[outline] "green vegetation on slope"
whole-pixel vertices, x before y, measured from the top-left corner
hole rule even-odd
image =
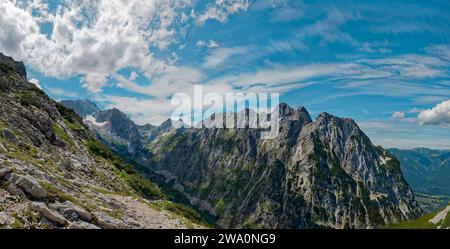
[[[441,212],[444,210],[440,210],[423,216],[417,219],[409,221],[401,222],[402,223],[392,224],[388,225],[383,228],[390,229],[431,229],[446,228],[450,227],[450,213],[447,213],[447,215],[443,220],[443,221],[436,224],[431,223],[430,220],[432,219]]]
[[[98,156],[107,160],[111,162],[121,174],[127,182],[136,192],[140,194],[144,197],[150,199],[164,199],[165,196],[154,183],[147,179],[141,175],[129,164],[124,161],[118,156],[113,153],[108,147],[97,140],[91,140],[87,142],[87,144],[89,150],[93,155]]]
[[[154,200],[168,200],[161,203],[162,208],[177,215],[184,217],[193,222],[206,226],[210,226],[206,220],[194,209],[187,205],[187,200],[183,200],[179,195],[179,193],[174,193],[174,191],[169,191],[165,186],[161,189],[154,183],[140,173],[149,173],[141,165],[125,162],[122,158],[112,152],[108,147],[97,140],[89,140],[87,146],[91,154],[107,160],[111,162],[117,170],[120,177],[124,178],[130,187],[144,198]],[[175,203],[171,201],[182,200],[185,204]]]

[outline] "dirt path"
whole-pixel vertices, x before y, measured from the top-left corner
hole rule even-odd
[[[188,228],[184,223],[182,218],[178,218],[164,211],[160,211],[150,207],[149,205],[132,197],[128,196],[110,196],[123,204],[126,210],[127,215],[131,216],[137,223],[141,224],[142,228],[147,229],[179,229]]]

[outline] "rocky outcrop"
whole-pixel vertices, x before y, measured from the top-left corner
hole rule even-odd
[[[31,205],[31,210],[38,212],[51,221],[61,226],[63,226],[67,224],[68,222],[62,215],[57,212],[51,210],[47,207],[45,203],[37,202],[32,202]]]
[[[10,184],[14,184],[21,188],[33,198],[38,199],[42,199],[46,197],[47,195],[47,191],[43,188],[40,185],[36,180],[29,177],[18,175],[11,173],[12,174],[8,174],[5,178]]]

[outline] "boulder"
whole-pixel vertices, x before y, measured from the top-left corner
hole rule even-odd
[[[80,219],[88,222],[92,221],[93,217],[91,213],[80,207],[74,205],[72,208],[77,214],[80,218]]]
[[[4,129],[1,133],[1,136],[10,142],[17,145],[19,142],[19,141],[12,131],[8,129]]]
[[[64,226],[64,225],[68,224],[68,222],[62,215],[55,211],[50,210],[46,205],[45,203],[39,202],[32,202],[31,204],[31,208],[32,210],[40,213],[49,220],[56,224]]]
[[[47,192],[34,178],[18,175],[12,173],[8,175],[8,179],[7,180],[12,183],[14,183],[34,198],[41,199],[45,198],[47,196]]]
[[[12,183],[8,184],[5,188],[7,192],[14,196],[21,197],[19,198],[26,199],[26,196],[22,189],[17,186],[16,184]]]
[[[93,218],[92,214],[81,207],[78,206],[69,201],[67,201],[63,203],[56,202],[58,203],[55,203],[49,204],[49,208],[56,210],[60,213],[64,214],[65,217],[72,221],[78,220],[78,218],[84,221],[90,222]]]
[[[13,171],[11,169],[7,168],[1,168],[0,166],[0,179],[1,179],[8,174],[9,174]]]
[[[115,218],[114,218],[103,212],[95,212],[94,214],[96,218],[97,224],[97,225],[103,229],[125,229],[129,227],[121,221]]]

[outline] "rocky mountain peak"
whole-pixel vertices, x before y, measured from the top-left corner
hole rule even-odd
[[[304,124],[311,123],[312,119],[308,111],[303,107],[299,107],[296,109],[292,108],[292,107],[285,103],[281,103],[280,102],[279,107],[280,116],[282,119],[295,120],[299,121]]]
[[[280,126],[280,134],[276,139],[262,140],[255,139],[255,131],[250,129],[193,129],[170,134],[163,139],[154,140],[149,147],[156,156],[153,167],[158,171],[162,171],[176,179],[176,183],[192,200],[211,214],[221,217],[219,224],[224,227],[307,228],[318,227],[347,228],[366,228],[375,227],[392,222],[417,217],[421,212],[411,190],[403,178],[396,159],[388,154],[381,148],[376,148],[352,119],[338,117],[323,112],[313,123],[307,110],[303,107],[295,109],[282,102],[279,107],[281,121]]]

